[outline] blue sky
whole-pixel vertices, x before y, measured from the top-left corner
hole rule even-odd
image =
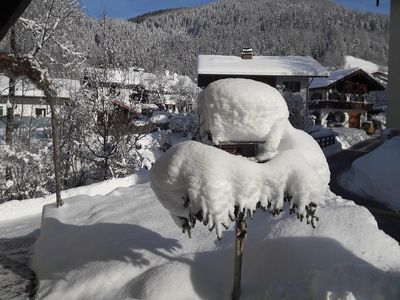
[[[339,4],[350,8],[359,10],[367,12],[375,12],[389,14],[390,6],[390,0],[380,0],[379,3],[380,1],[379,7],[376,7],[376,0],[335,0],[335,2]]]
[[[90,16],[95,17],[101,17],[104,11],[108,17],[125,19],[145,13],[162,9],[181,7],[195,6],[213,2],[212,0],[80,0],[81,6],[84,7],[84,11]]]
[[[82,8],[83,6],[85,11],[89,16],[96,17],[101,17],[104,11],[108,17],[125,19],[148,12],[162,9],[178,7],[184,7],[195,6],[212,2],[212,0],[80,0]],[[338,4],[362,11],[367,11],[385,13],[389,13],[390,0],[380,0],[380,7],[376,8],[376,0],[335,0]]]

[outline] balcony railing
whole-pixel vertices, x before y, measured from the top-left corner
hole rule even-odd
[[[314,101],[310,102],[309,107],[311,109],[333,109],[354,110],[363,110],[368,111],[372,109],[373,105],[372,103],[359,102],[353,101],[347,101],[327,100],[316,100],[318,101]]]

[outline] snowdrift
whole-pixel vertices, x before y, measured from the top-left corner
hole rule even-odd
[[[151,183],[138,181],[130,187],[119,188],[104,196],[76,196],[65,200],[66,205],[60,209],[52,205],[44,206],[41,233],[36,245],[32,265],[39,279],[39,299],[192,299],[230,299],[233,270],[234,230],[229,218],[234,212],[235,206],[250,211],[254,220],[248,223],[249,230],[243,264],[241,299],[291,299],[295,300],[324,299],[400,299],[400,248],[397,242],[378,229],[376,222],[368,210],[334,195],[328,190],[329,170],[324,155],[312,137],[293,128],[287,120],[287,108],[271,87],[257,89],[258,84],[250,83],[259,92],[249,115],[243,116],[238,105],[245,94],[236,80],[228,80],[225,87],[211,91],[212,97],[220,97],[224,107],[219,114],[209,109],[205,120],[200,119],[200,125],[211,131],[212,141],[247,137],[246,130],[254,131],[253,120],[260,120],[268,116],[271,122],[251,138],[264,138],[266,147],[261,151],[271,159],[263,164],[230,154],[211,146],[191,141],[175,145],[156,161],[151,170]],[[285,212],[274,216],[255,209],[259,205],[281,211],[286,192],[292,197],[290,207],[303,214],[314,200],[320,207],[318,213],[319,221],[315,229]],[[218,237],[222,237],[222,227],[227,227],[221,242],[216,241],[214,233],[210,233],[205,226],[199,226],[190,239],[178,230],[175,224],[182,226],[182,218],[190,219],[193,214],[198,215],[200,210],[212,229],[215,225]],[[243,121],[236,124],[241,135],[225,130],[225,122],[236,116]],[[262,104],[261,99],[269,94],[270,106]],[[236,92],[225,100],[225,88]],[[279,130],[271,130],[276,124],[280,125]],[[214,98],[205,101],[213,105]],[[224,114],[227,110],[234,115]]]
[[[352,181],[354,185],[364,193],[378,201],[382,202],[397,210],[400,210],[400,137],[394,137],[373,151],[365,155],[353,162],[352,167]]]
[[[53,205],[45,205],[40,236],[36,244],[33,260],[33,267],[39,279],[39,299],[174,299],[230,299],[233,267],[233,227],[226,231],[221,241],[216,241],[214,233],[210,233],[205,226],[199,226],[190,239],[179,231],[166,211],[156,198],[147,182],[130,187],[117,189],[107,195],[92,197],[77,196],[66,200],[66,206],[58,209]],[[320,219],[316,230],[285,213],[274,218],[269,214],[257,212],[249,224],[249,231],[243,263],[242,288],[242,299],[291,299],[295,300],[324,299],[400,299],[400,248],[397,242],[378,229],[374,218],[367,210],[330,193],[329,199],[319,210]]]

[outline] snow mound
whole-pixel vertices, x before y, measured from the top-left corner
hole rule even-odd
[[[278,90],[266,84],[256,81],[248,79],[224,79],[213,82],[199,95],[198,103],[200,119],[200,134],[203,142],[208,143],[213,143],[217,145],[223,142],[266,142],[262,145],[263,151],[273,153],[276,149],[282,136],[283,126],[289,115],[288,109],[284,99]]]
[[[396,210],[400,210],[400,137],[394,137],[386,142],[382,145],[371,152],[354,161],[352,165],[352,170],[354,175],[353,180],[354,184],[362,191],[376,200],[380,201],[389,205]]]
[[[65,200],[66,205],[58,209],[53,205],[47,205],[44,209],[41,232],[35,247],[33,267],[39,281],[38,299],[140,299],[155,300],[206,299],[213,300],[230,299],[233,275],[234,231],[226,232],[222,241],[215,243],[215,236],[204,227],[197,228],[191,240],[180,233],[153,193],[148,183],[125,188],[120,188],[105,196],[88,197],[79,196]],[[320,221],[316,229],[299,222],[286,212],[275,218],[268,218],[260,211],[255,214],[249,228],[243,264],[241,299],[299,300],[322,299],[396,300],[400,298],[400,248],[397,242],[380,230],[368,210],[330,193],[329,198],[319,211]]]
[[[45,197],[22,200],[13,200],[0,204],[0,222],[30,216],[41,213],[44,205],[56,202],[56,194],[52,194]],[[121,178],[115,178],[105,181],[81,187],[74,188],[62,191],[61,196],[63,199],[80,195],[86,195],[90,196],[99,195],[104,195],[119,187],[127,187],[143,181],[146,171],[143,170],[137,174]]]
[[[351,56],[345,56],[345,64],[344,68],[353,68],[357,67],[360,68],[369,73],[373,73],[378,71],[379,67],[378,65],[372,62],[368,61],[358,58]]]

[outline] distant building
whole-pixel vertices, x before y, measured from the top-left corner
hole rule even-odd
[[[315,60],[308,56],[254,56],[252,49],[245,48],[240,56],[206,55],[200,55],[198,59],[198,86],[204,88],[216,80],[227,78],[246,78],[259,81],[292,93],[302,93],[305,103],[309,84],[309,79],[316,77],[324,77],[328,76],[327,70]]]
[[[194,93],[198,89],[196,85],[188,76],[178,75],[175,73],[171,74],[167,71],[161,74],[146,73],[143,69],[139,68],[119,69],[111,69],[89,68],[84,76],[82,81],[83,85],[93,90],[99,95],[104,94],[115,103],[123,104],[131,110],[139,112],[143,104],[155,104],[164,109],[169,109],[173,110],[177,109],[182,110],[182,105],[191,107],[195,99],[188,99],[190,95]]]
[[[335,126],[356,128],[360,128],[363,118],[367,121],[367,112],[372,109],[373,104],[367,102],[368,94],[372,91],[382,91],[386,89],[382,82],[360,68],[352,68],[350,69],[341,69],[330,73],[329,77],[325,78],[317,78],[311,81],[309,89],[310,97],[309,109],[311,113],[315,115],[317,119],[317,123],[326,126]]]
[[[17,79],[14,100],[14,112],[15,116],[28,117],[50,117],[50,108],[42,91],[35,86],[28,80]],[[55,78],[53,82],[56,88],[57,94],[60,100],[60,104],[62,105],[72,97],[70,96],[80,88],[80,81],[67,79]],[[9,97],[9,77],[0,74],[0,117],[7,115],[7,108]]]

